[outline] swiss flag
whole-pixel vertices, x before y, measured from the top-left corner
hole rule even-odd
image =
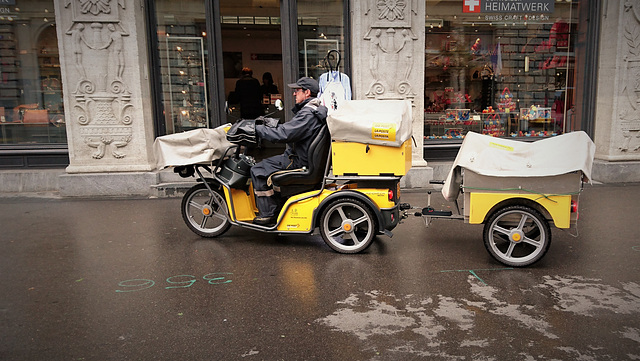
[[[480,13],[481,5],[481,0],[464,0],[463,7],[463,13]]]

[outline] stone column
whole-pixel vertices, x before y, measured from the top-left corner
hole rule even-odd
[[[145,24],[143,7],[133,0],[67,0],[54,2],[64,91],[64,104],[70,161],[67,173],[133,172],[149,171],[153,168],[152,144],[154,139],[147,64]]]
[[[110,196],[149,195],[150,186],[157,183],[158,174],[150,172],[153,168],[152,146],[154,139],[154,127],[151,107],[147,47],[148,38],[145,32],[145,14],[140,2],[133,0],[66,0],[54,2],[63,87],[65,116],[70,162],[65,174],[59,177],[59,191],[62,196]]]
[[[640,182],[640,2],[631,0],[611,0],[603,3],[601,22],[598,79],[597,107],[595,125],[596,161],[594,165],[593,178],[605,182]]]
[[[423,157],[424,109],[424,59],[425,37],[425,0],[388,1],[368,0],[351,0],[352,42],[352,83],[354,99],[373,99],[388,100],[409,99],[412,103],[413,125],[413,136],[417,145],[413,145],[412,169],[403,179],[404,187],[426,187],[433,176],[433,169],[429,167]]]

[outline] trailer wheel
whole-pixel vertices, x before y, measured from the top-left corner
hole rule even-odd
[[[195,233],[203,237],[215,237],[224,233],[230,228],[231,224],[227,215],[228,213],[224,196],[214,189],[213,195],[204,184],[197,184],[186,192],[182,199],[181,208],[182,217],[188,227]]]
[[[376,233],[374,216],[367,206],[363,202],[353,199],[337,199],[331,203],[325,208],[320,217],[320,232],[326,244],[334,250],[340,253],[357,253],[363,251],[371,245]]]
[[[541,259],[549,249],[551,242],[551,230],[548,222],[537,210],[521,205],[515,205],[502,208],[493,213],[485,224],[483,235],[485,247],[496,260],[508,266],[521,267],[530,265]]]

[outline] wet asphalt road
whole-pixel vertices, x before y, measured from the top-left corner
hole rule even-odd
[[[482,243],[482,227],[451,220],[439,220],[426,229],[420,218],[411,217],[395,229],[393,238],[379,237],[365,254],[339,255],[324,244],[320,236],[276,236],[232,227],[223,237],[211,240],[190,233],[180,217],[180,199],[114,200],[0,199],[0,360],[558,360],[640,360],[640,246],[639,231],[640,184],[612,186],[587,186],[581,197],[578,236],[554,228],[552,246],[544,259],[529,268],[509,269],[490,258]],[[426,194],[402,192],[403,201],[419,206],[426,206]],[[436,192],[432,205],[444,209],[448,206]]]

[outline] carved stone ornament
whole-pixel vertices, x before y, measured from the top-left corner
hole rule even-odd
[[[66,0],[65,7],[71,8],[73,21],[66,33],[71,39],[74,67],[69,68],[72,73],[75,69],[77,82],[72,101],[73,106],[72,115],[80,126],[79,133],[85,145],[96,150],[92,154],[93,159],[102,159],[109,150],[113,158],[120,159],[127,155],[121,150],[128,145],[132,138],[132,111],[131,94],[123,80],[125,66],[124,45],[123,36],[128,36],[119,19],[119,7],[124,9],[124,0]],[[90,72],[85,66],[91,63]]]
[[[126,0],[65,0],[65,7],[68,8],[71,4],[72,18],[73,22],[93,22],[97,21],[108,22],[120,22],[119,9],[118,5],[123,9],[125,8],[124,1]]]
[[[366,94],[367,98],[382,99],[409,99],[413,101],[416,95],[412,88],[409,77],[413,69],[414,61],[414,47],[418,38],[411,30],[411,18],[415,0],[370,0],[364,15],[369,18],[370,27],[364,37],[369,43],[369,69],[372,79]]]
[[[624,63],[624,73],[622,79],[625,84],[620,94],[626,94],[622,98],[628,100],[628,104],[620,104],[620,124],[619,128],[622,133],[623,140],[617,150],[623,152],[636,152],[640,151],[640,49],[640,7],[635,3],[631,1],[626,1],[624,5],[624,42],[627,48],[627,52],[623,59]]]

